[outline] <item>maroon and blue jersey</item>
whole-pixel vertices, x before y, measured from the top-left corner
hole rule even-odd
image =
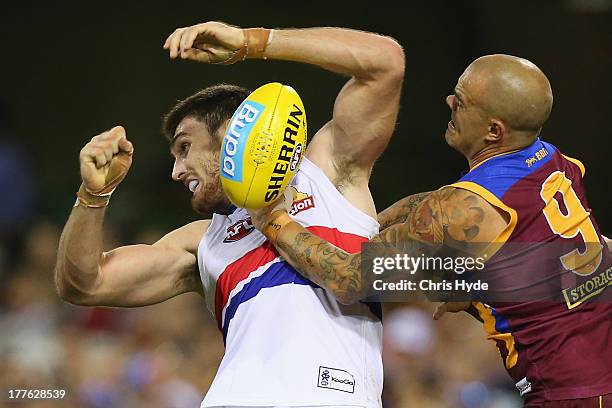
[[[612,393],[612,288],[612,259],[587,202],[582,180],[585,170],[579,161],[565,156],[554,146],[538,139],[527,148],[493,157],[475,167],[452,186],[472,191],[506,214],[509,221],[507,227],[497,239],[498,250],[487,260],[483,276],[491,283],[492,291],[481,295],[482,301],[474,302],[489,338],[496,342],[507,370],[527,403],[592,397]]]

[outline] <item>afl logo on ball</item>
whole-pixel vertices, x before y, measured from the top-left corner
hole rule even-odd
[[[236,242],[250,234],[255,228],[252,223],[250,218],[239,221],[227,228],[226,236],[223,242],[226,243]]]
[[[291,159],[290,166],[290,170],[293,171],[296,169],[301,159],[302,155],[302,144],[297,144]]]

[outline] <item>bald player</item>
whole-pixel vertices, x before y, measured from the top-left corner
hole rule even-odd
[[[507,55],[490,55],[476,59],[460,77],[453,93],[445,99],[452,112],[445,134],[447,143],[467,158],[470,171],[458,181],[433,192],[409,196],[393,205],[378,216],[383,232],[372,240],[396,248],[397,252],[416,241],[478,254],[484,243],[499,243],[503,248],[486,262],[485,276],[496,280],[500,291],[513,289],[516,302],[487,301],[445,305],[436,311],[436,319],[447,310],[467,309],[483,322],[489,339],[495,341],[503,361],[527,407],[612,407],[612,346],[612,307],[610,302],[595,300],[610,299],[612,276],[612,259],[586,200],[582,179],[585,169],[580,161],[562,155],[558,149],[538,137],[551,111],[553,98],[549,81],[539,68],[525,59]],[[306,277],[333,292],[342,303],[353,303],[363,296],[367,284],[360,272],[361,254],[349,254],[311,234],[277,208],[251,211],[254,222],[292,265]],[[534,282],[545,282],[555,301],[525,301]],[[542,243],[548,248],[566,248],[558,257],[535,256]],[[508,250],[518,246],[524,251],[520,255],[508,256]],[[530,272],[525,280],[515,279],[527,266]]]

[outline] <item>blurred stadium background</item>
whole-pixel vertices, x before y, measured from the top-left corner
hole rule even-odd
[[[127,310],[73,307],[58,300],[53,287],[52,272],[59,235],[79,185],[78,151],[90,137],[116,124],[124,124],[136,150],[132,172],[114,195],[107,217],[107,248],[134,242],[152,243],[168,231],[196,218],[189,207],[189,191],[170,179],[172,162],[160,130],[160,118],[175,100],[215,82],[237,83],[251,88],[276,80],[293,86],[305,100],[312,132],[329,119],[334,97],[346,79],[313,67],[283,62],[251,61],[226,68],[171,61],[160,46],[174,28],[214,19],[242,26],[288,27],[341,26],[383,33],[397,38],[406,50],[407,69],[398,128],[391,145],[376,166],[371,185],[379,210],[408,194],[432,189],[455,180],[467,163],[444,143],[443,133],[450,116],[444,100],[465,67],[477,56],[490,53],[509,53],[533,60],[550,78],[556,98],[553,113],[541,136],[586,163],[588,198],[603,232],[612,234],[610,159],[612,134],[609,123],[612,76],[612,0],[467,1],[391,2],[198,2],[189,0],[181,2],[14,2],[0,5],[0,33],[3,43],[0,71],[0,275],[0,388],[59,388],[67,390],[68,398],[60,402],[9,403],[9,407],[197,407],[213,377],[223,351],[221,338],[201,299],[188,294],[153,307]],[[395,304],[388,309],[385,321],[385,408],[422,407],[508,408],[521,406],[515,388],[503,370],[493,345],[486,341],[481,326],[464,315],[448,316],[438,323],[431,320],[432,304]]]

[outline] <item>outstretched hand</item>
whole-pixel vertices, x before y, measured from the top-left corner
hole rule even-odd
[[[230,64],[236,61],[235,56],[244,48],[245,42],[245,38],[244,31],[240,28],[232,26],[219,22],[212,21],[199,24],[188,27],[178,28],[166,39],[163,48],[169,51],[169,56],[173,59],[178,58],[212,64]]]

